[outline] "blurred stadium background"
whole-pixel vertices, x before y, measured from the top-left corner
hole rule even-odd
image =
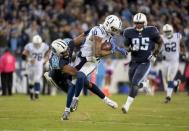
[[[25,45],[32,40],[33,35],[40,34],[43,40],[43,41],[50,45],[52,41],[58,38],[73,38],[83,32],[98,24],[102,23],[105,17],[110,14],[114,14],[118,16],[122,19],[124,28],[132,26],[132,16],[138,12],[142,12],[146,14],[148,21],[148,25],[154,25],[161,31],[162,26],[167,23],[172,24],[175,32],[180,32],[183,36],[188,52],[189,50],[189,0],[0,0],[0,56],[3,54],[4,50],[8,47],[16,58],[16,70],[14,74],[13,87],[13,98],[0,98],[0,126],[2,122],[1,117],[7,117],[2,115],[7,108],[16,108],[17,104],[9,102],[1,102],[4,101],[11,101],[17,103],[21,102],[25,103],[24,98],[28,99],[23,96],[17,95],[15,94],[27,94],[28,89],[27,76],[27,71],[25,67],[25,62],[21,59],[21,54]],[[117,55],[106,58],[100,63],[96,72],[93,72],[89,78],[92,81],[97,83],[101,89],[108,89],[104,87],[108,85],[109,92],[113,94],[122,93],[127,95],[128,91],[128,76],[127,78],[129,57],[124,58],[118,54]],[[186,68],[189,63],[181,59],[180,60],[180,65],[177,77],[182,81],[180,85],[179,91],[184,93],[175,97],[180,97],[186,102],[184,107],[189,107],[188,99],[185,98],[189,87],[186,86],[186,78],[185,76],[187,72]],[[162,65],[159,59],[153,69],[153,71],[157,72],[157,75],[148,76],[153,79],[156,86],[155,91],[164,91],[164,87],[162,82],[161,69]],[[42,78],[41,83],[44,86],[41,90],[41,94],[54,95],[60,91],[50,87],[49,87]],[[42,101],[48,105],[47,100],[51,101],[49,97],[44,96],[40,102],[43,105]],[[114,96],[116,100],[122,99],[122,103],[126,100],[126,96],[115,96]],[[63,103],[60,101],[65,101],[65,95],[63,98],[57,96],[58,103]],[[120,46],[123,46],[123,39],[122,36],[118,39]],[[26,129],[21,126],[17,129],[16,125],[10,129],[21,130]],[[164,95],[161,93],[156,96],[159,97],[159,103],[161,103],[160,97],[164,100]],[[113,114],[112,118],[107,119],[110,121],[114,121],[114,117],[119,118],[117,114]],[[184,128],[178,127],[177,129],[189,130],[188,126],[183,125]],[[122,123],[126,122],[122,119],[114,123]],[[117,130],[126,130],[123,125]],[[183,100],[179,98],[174,99],[178,99],[177,104],[183,106],[178,103]],[[162,124],[153,126],[149,130],[153,129]],[[106,122],[106,119],[100,122],[100,125]],[[186,110],[182,110],[182,113],[189,112]],[[74,123],[80,118],[76,118],[76,120],[71,122]],[[86,121],[87,119],[83,120],[80,120],[81,123]],[[102,128],[102,130],[107,130],[110,128]],[[179,121],[181,124],[181,120],[178,113]],[[142,100],[146,101],[148,100],[142,97]],[[152,104],[155,100],[154,98],[151,100]],[[83,92],[87,95],[90,95],[90,93]],[[87,109],[92,110],[89,105]],[[92,97],[92,101],[97,99]],[[175,104],[173,108],[178,108]],[[172,107],[168,108],[171,112]],[[143,101],[139,101],[138,103],[143,103]],[[85,112],[83,107],[81,111]],[[20,118],[17,115],[15,119]],[[143,130],[147,130],[147,128],[142,128]],[[130,115],[130,119],[132,119],[132,115]],[[9,129],[4,127],[1,129]],[[132,130],[130,125],[129,130]],[[165,128],[166,131],[170,128]],[[163,120],[165,118],[160,116]],[[153,107],[154,103],[150,106]],[[145,115],[149,118],[148,114]],[[15,98],[18,101],[14,101]],[[141,104],[141,110],[143,110]],[[140,106],[138,106],[138,107],[140,111]],[[99,107],[100,110],[103,107]],[[38,128],[42,130],[44,128]],[[112,123],[109,122],[110,126]],[[54,114],[58,116],[57,113]],[[187,118],[183,120],[188,120]],[[151,121],[146,121],[147,123]],[[153,118],[148,119],[152,120]]]

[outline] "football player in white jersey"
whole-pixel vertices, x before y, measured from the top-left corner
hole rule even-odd
[[[125,48],[120,48],[115,45],[115,41],[113,38],[114,35],[118,35],[121,32],[122,28],[122,21],[117,16],[113,15],[108,15],[110,16],[107,16],[103,24],[101,24],[92,28],[87,36],[85,41],[83,45],[81,45],[80,52],[77,57],[75,61],[75,68],[80,71],[84,73],[87,77],[93,70],[97,69],[96,68],[100,58],[104,56],[109,55],[117,51],[121,52],[122,54],[126,54],[126,50],[123,49]],[[90,90],[97,95],[108,105],[114,108],[116,108],[118,107],[117,103],[111,100],[102,93],[95,84],[92,84],[92,87],[88,90]],[[70,108],[74,110],[77,108],[78,100],[78,94],[77,96],[75,95],[74,97]],[[101,48],[103,43],[106,41],[112,44],[112,48],[109,49],[111,50],[104,50]]]
[[[174,33],[172,25],[168,24],[165,24],[163,27],[163,35],[161,35],[161,36],[163,40],[162,54],[164,59],[162,63],[163,64],[163,68],[162,70],[164,79],[163,77],[163,79],[165,84],[164,85],[168,87],[166,88],[165,88],[167,92],[167,95],[164,102],[167,103],[169,103],[171,100],[171,98],[173,90],[174,87],[179,85],[179,81],[174,80],[177,72],[178,70],[179,62],[179,58],[180,52],[184,57],[186,54],[186,49],[184,43],[182,39],[182,35],[179,33]]]
[[[42,77],[43,71],[43,65],[46,60],[47,62],[48,57],[48,53],[49,47],[46,43],[42,42],[42,38],[38,35],[36,35],[32,38],[32,42],[28,43],[25,47],[23,53],[22,52],[24,59],[25,57],[28,65],[28,72],[29,84],[29,88],[30,96],[31,100],[37,99],[39,98],[40,88],[40,82]]]

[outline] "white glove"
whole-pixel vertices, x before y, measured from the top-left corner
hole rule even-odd
[[[148,60],[152,63],[154,63],[156,61],[156,57],[152,54],[148,57]]]

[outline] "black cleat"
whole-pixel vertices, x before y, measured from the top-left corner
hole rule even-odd
[[[39,94],[35,94],[35,99],[39,99]]]
[[[170,103],[171,99],[170,97],[166,97],[164,102],[165,104]]]
[[[70,114],[70,112],[69,111],[65,111],[63,114],[63,117],[62,115],[61,120],[69,120]]]
[[[34,94],[32,93],[30,93],[30,98],[31,100],[35,100]]]
[[[70,107],[70,111],[73,112],[77,110],[79,100],[77,99],[73,99]]]

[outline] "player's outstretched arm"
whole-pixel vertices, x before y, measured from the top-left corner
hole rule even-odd
[[[157,44],[156,43],[157,47],[156,45],[154,52],[153,50],[153,54],[156,58],[160,52],[160,51],[162,47],[163,41],[161,37],[160,36],[156,42]]]
[[[88,30],[84,32],[75,38],[74,37],[73,41],[76,46],[80,46],[82,42],[83,40],[84,42],[84,40],[90,31],[91,30]]]

